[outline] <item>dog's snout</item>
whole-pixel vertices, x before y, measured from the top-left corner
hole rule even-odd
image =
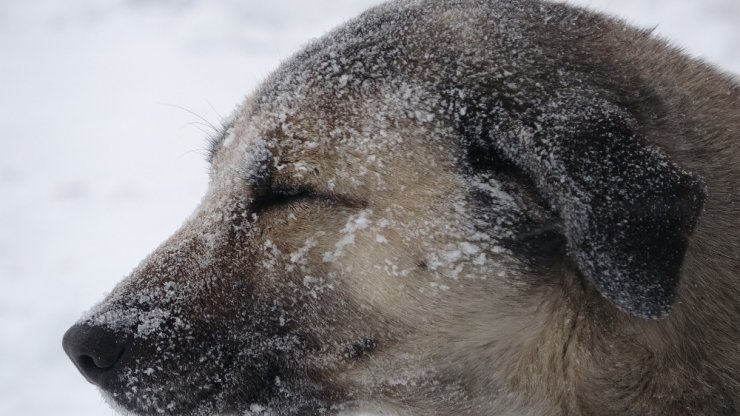
[[[63,349],[86,379],[93,384],[100,386],[104,379],[115,373],[116,365],[120,360],[126,349],[126,339],[107,328],[83,324],[77,324],[68,329],[63,338]]]

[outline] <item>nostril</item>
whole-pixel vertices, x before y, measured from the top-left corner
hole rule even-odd
[[[63,340],[63,348],[78,369],[88,381],[99,386],[105,378],[115,373],[116,365],[124,354],[126,346],[126,339],[109,329],[85,324],[78,324],[70,328],[65,334]]]
[[[124,353],[122,348],[120,352],[117,356],[102,356],[94,357],[87,355],[82,355],[73,360],[80,366],[84,367],[90,371],[101,370],[106,370],[112,368],[117,362],[119,357]]]

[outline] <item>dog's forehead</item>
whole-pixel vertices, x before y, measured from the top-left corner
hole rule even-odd
[[[272,180],[293,185],[309,185],[332,191],[336,188],[353,189],[359,192],[404,187],[427,176],[439,176],[456,171],[459,157],[455,141],[455,132],[423,111],[424,105],[420,106],[411,114],[404,108],[410,104],[401,102],[397,94],[380,94],[366,97],[349,108],[338,103],[327,104],[324,97],[294,94],[287,99],[261,105],[256,111],[254,102],[248,101],[237,112],[213,161],[215,171],[228,176],[237,175],[244,179],[255,180],[268,173]]]

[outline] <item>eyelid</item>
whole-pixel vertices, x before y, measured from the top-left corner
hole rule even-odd
[[[250,207],[250,212],[259,212],[269,207],[285,205],[301,200],[321,197],[323,196],[314,189],[309,187],[300,187],[292,188],[279,186],[277,187],[268,187],[261,189],[251,202]]]
[[[255,196],[250,205],[250,212],[256,213],[274,206],[286,205],[303,200],[321,200],[336,206],[341,206],[349,208],[366,208],[368,205],[368,200],[355,198],[351,196],[339,194],[322,192],[310,186],[303,185],[294,187],[277,185],[258,186],[255,190]]]

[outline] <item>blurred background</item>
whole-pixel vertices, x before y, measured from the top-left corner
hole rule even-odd
[[[113,415],[95,390],[78,373],[61,349],[62,334],[82,313],[100,299],[146,255],[177,228],[197,204],[207,185],[207,168],[204,157],[208,134],[262,79],[310,38],[316,38],[379,0],[79,0],[0,0],[0,285],[0,415]],[[577,4],[619,15],[638,26],[657,27],[656,33],[726,70],[740,74],[740,0],[572,0]]]

